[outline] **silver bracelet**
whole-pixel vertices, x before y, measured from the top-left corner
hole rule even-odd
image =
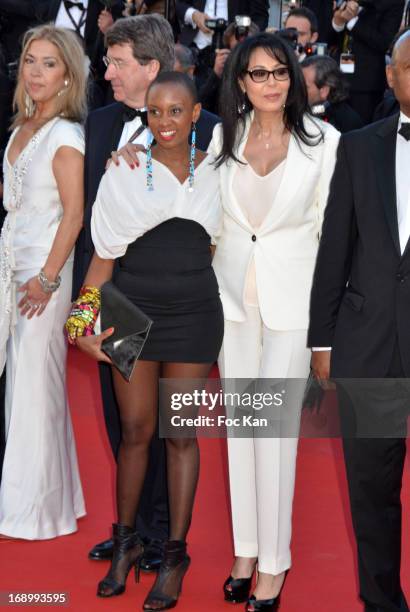
[[[42,290],[46,293],[52,293],[56,291],[60,286],[61,282],[61,276],[57,276],[57,277],[55,281],[49,281],[45,274],[43,269],[41,269],[38,275],[38,279],[42,288]]]

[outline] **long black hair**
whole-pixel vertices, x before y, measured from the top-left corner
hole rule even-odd
[[[306,145],[315,146],[324,138],[320,129],[316,135],[309,134],[305,127],[304,116],[309,113],[307,93],[304,77],[295,53],[291,46],[278,35],[269,33],[260,33],[246,39],[235,47],[228,58],[224,71],[220,94],[220,115],[222,119],[223,133],[223,143],[221,151],[216,160],[217,168],[226,161],[232,159],[238,162],[235,152],[236,147],[243,137],[246,123],[247,116],[253,107],[248,97],[240,88],[239,80],[243,78],[248,68],[251,55],[256,49],[262,49],[288,68],[290,77],[290,85],[284,113],[285,127]]]

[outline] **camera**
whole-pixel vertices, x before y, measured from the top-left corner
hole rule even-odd
[[[295,50],[297,49],[298,43],[298,30],[295,28],[282,28],[275,33],[279,36],[284,40]]]
[[[212,47],[214,49],[223,49],[223,36],[228,24],[227,20],[220,18],[216,18],[214,19],[209,19],[205,20],[206,27],[213,31]]]
[[[325,55],[327,52],[327,43],[322,43],[318,42],[314,43],[310,43],[310,42],[305,45],[298,44],[298,30],[295,28],[283,28],[275,33],[284,40],[300,55],[308,56],[317,55]]]
[[[215,18],[213,19],[207,19],[204,24],[213,32],[212,47],[213,50],[221,49],[225,46],[223,40],[225,32],[228,26],[228,21],[222,18]],[[236,40],[241,42],[248,36],[251,23],[251,18],[246,15],[235,15],[234,26],[235,26],[234,33]]]
[[[241,41],[245,39],[249,34],[249,29],[251,25],[251,17],[244,15],[237,15],[235,18],[235,36],[236,40]]]

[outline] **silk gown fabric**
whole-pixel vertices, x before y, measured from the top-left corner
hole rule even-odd
[[[4,158],[4,204],[8,213],[4,223],[0,245],[1,286],[0,291],[0,369],[5,359],[7,375],[5,404],[6,424],[6,446],[0,493],[0,533],[13,537],[29,539],[46,539],[74,532],[77,528],[76,519],[86,513],[79,474],[71,421],[66,396],[65,376],[67,347],[63,332],[64,323],[70,307],[72,277],[73,253],[69,257],[61,272],[61,287],[52,296],[43,314],[30,320],[21,316],[16,305],[20,298],[18,288],[30,278],[36,275],[47,259],[63,213],[63,209],[52,168],[53,157],[60,146],[70,146],[84,153],[83,131],[80,125],[60,118],[54,118],[42,127],[30,141],[12,166],[8,160],[8,152],[18,128],[12,134]]]

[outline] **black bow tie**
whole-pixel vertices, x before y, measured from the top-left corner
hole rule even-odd
[[[82,2],[77,2],[69,0],[64,0],[64,5],[67,10],[69,10],[72,8],[77,8],[80,10],[84,11],[86,10],[85,7]]]
[[[123,120],[124,122],[128,122],[131,121],[137,117],[140,117],[141,121],[142,124],[146,126],[147,124],[147,111],[145,110],[138,110],[130,107],[124,104],[123,105],[123,114],[122,112]]]
[[[408,141],[410,140],[410,122],[403,122],[401,125],[401,127],[398,132],[401,135]]]

